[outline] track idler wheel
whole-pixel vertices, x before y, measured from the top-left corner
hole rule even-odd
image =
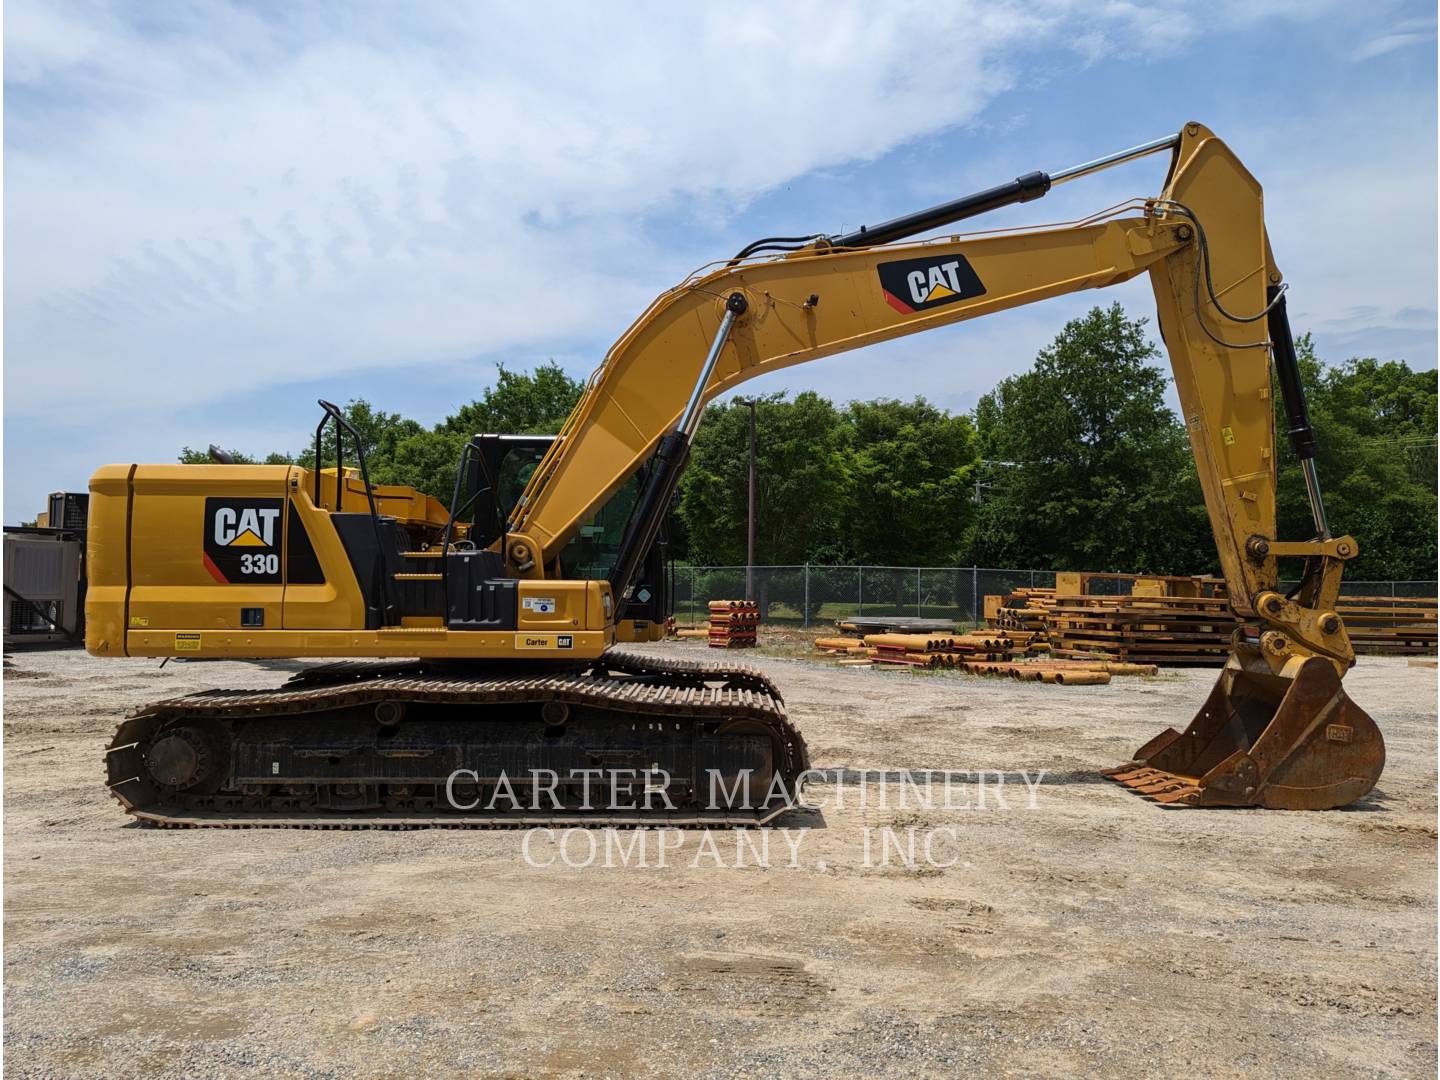
[[[1294,658],[1278,674],[1259,656],[1247,661],[1233,655],[1204,705],[1183,733],[1169,729],[1138,750],[1133,761],[1103,774],[1155,802],[1187,806],[1259,806],[1274,809],[1330,809],[1352,803],[1372,790],[1384,768],[1384,741],[1373,719],[1346,695],[1334,665],[1321,657]]]
[[[223,733],[209,729],[207,725],[180,724],[160,731],[145,750],[144,763],[150,779],[162,790],[193,793],[213,793],[222,787],[228,775],[228,760]]]

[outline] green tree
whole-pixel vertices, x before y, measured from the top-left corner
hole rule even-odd
[[[372,482],[408,485],[449,503],[460,452],[472,434],[487,432],[524,434],[557,433],[583,393],[584,383],[570,377],[553,361],[538,366],[533,373],[511,372],[501,365],[496,384],[483,392],[482,396],[432,428],[398,414],[380,410],[363,398],[352,400],[341,410],[358,433]],[[312,438],[297,455],[275,451],[264,458],[266,464],[296,464],[313,469],[317,458]],[[320,467],[333,467],[336,459],[335,429],[332,422],[323,431],[320,450]],[[184,447],[178,460],[187,464],[211,463],[209,452]],[[351,437],[345,436],[344,455],[348,468],[359,465]],[[231,450],[236,464],[255,464],[255,457]]]
[[[260,461],[233,448],[227,452],[232,459],[232,464],[243,465],[263,464],[268,465],[287,464],[296,464],[293,455],[283,452],[270,452]],[[205,451],[196,450],[188,446],[184,446],[178,458],[180,464],[216,464],[215,460],[209,452],[208,447]]]
[[[972,417],[953,416],[923,400],[855,402],[841,410],[813,393],[759,398],[757,562],[774,564],[863,562],[896,565],[956,564],[1177,573],[1214,572],[1215,555],[1186,434],[1164,402],[1166,381],[1144,327],[1113,304],[1069,323],[1028,372],[1002,381],[979,402]],[[1347,579],[1433,579],[1436,556],[1436,373],[1367,358],[1326,366],[1307,334],[1297,341],[1301,371],[1320,444],[1319,467],[1332,531],[1356,535],[1362,551],[1347,568]],[[501,368],[495,384],[433,428],[353,399],[344,412],[360,433],[373,481],[411,485],[448,503],[461,450],[472,433],[556,433],[585,387],[550,361],[527,374]],[[733,401],[708,407],[682,485],[671,550],[697,563],[738,564],[745,559],[749,406]],[[1280,538],[1304,538],[1314,531],[1298,465],[1282,436],[1278,450]],[[271,452],[263,463],[314,465],[313,445],[298,454]],[[209,463],[209,452],[184,447],[181,462]],[[321,463],[334,464],[332,426],[321,448]],[[232,450],[236,463],[253,464],[257,458]],[[1285,430],[1276,388],[1277,423]],[[357,463],[347,439],[346,463]]]
[[[392,483],[391,466],[397,445],[402,441],[425,430],[417,421],[377,409],[366,400],[362,398],[351,400],[341,411],[358,436],[372,483]],[[333,467],[336,460],[335,423],[326,424],[321,440],[320,467]],[[345,464],[354,467],[359,463],[353,435],[346,431],[343,448]],[[315,449],[313,441],[297,457],[297,463],[306,468],[315,468]]]
[[[832,403],[809,391],[788,400],[783,393],[757,398],[756,563],[761,564],[793,564],[816,558],[837,548],[838,515],[846,504],[848,483],[841,416]],[[692,562],[731,565],[745,562],[748,482],[749,405],[738,400],[707,406],[681,486],[679,513]]]
[[[455,474],[461,452],[469,437],[456,433],[437,429],[415,431],[398,440],[385,463],[386,482],[406,485],[433,496],[448,505],[453,493]]]
[[[844,416],[850,499],[843,517],[844,529],[858,561],[891,565],[929,565],[951,563],[959,557],[963,538],[973,519],[972,470],[978,455],[975,431],[969,416],[954,416],[918,397],[909,403],[886,399],[848,404]]]
[[[1330,367],[1316,356],[1311,335],[1305,334],[1296,342],[1302,379],[1319,446],[1316,463],[1331,531],[1356,536],[1360,552],[1346,567],[1347,580],[1433,580],[1436,562],[1436,371],[1413,371],[1403,363],[1363,358]],[[1278,535],[1285,538],[1309,537],[1315,531],[1299,463],[1283,435],[1279,447]],[[1277,385],[1276,391],[1277,429],[1283,433],[1286,423]]]
[[[540,434],[557,433],[581,397],[585,383],[569,376],[553,360],[537,366],[531,374],[511,372],[501,364],[495,385],[486,389],[479,399],[464,406],[438,426],[437,430],[468,437],[477,433]]]
[[[486,388],[479,399],[465,405],[432,429],[415,432],[396,443],[390,461],[392,482],[411,485],[448,503],[453,491],[455,472],[463,447],[474,434],[489,433],[514,434],[557,434],[581,398],[586,384],[567,375],[555,361],[548,361],[529,373],[513,372],[500,365],[496,385]]]
[[[1051,345],[1042,350],[1032,371],[1003,380],[976,408],[982,458],[1013,463],[985,491],[970,534],[972,559],[985,565],[1152,572],[1197,572],[1214,567],[1200,493],[1183,430],[1164,402],[1166,376],[1151,364],[1159,352],[1145,335],[1145,319],[1128,319],[1118,303],[1069,322]]]

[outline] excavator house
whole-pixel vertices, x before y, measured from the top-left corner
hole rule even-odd
[[[1355,655],[1336,607],[1344,564],[1359,548],[1328,528],[1280,272],[1268,245],[1261,187],[1224,142],[1193,122],[1178,133],[1056,173],[1039,173],[847,235],[771,236],[660,294],[609,351],[558,437],[478,435],[464,449],[450,505],[407,488],[371,484],[362,446],[340,410],[326,403],[316,435],[317,467],[117,464],[99,468],[91,482],[86,648],[98,657],[327,658],[275,690],[211,691],[155,702],[122,720],[105,757],[110,790],[139,821],[170,826],[411,827],[541,823],[754,825],[784,813],[810,762],[776,685],[753,670],[628,656],[616,642],[657,639],[670,609],[662,528],[707,401],[762,373],[1081,290],[1100,289],[1148,273],[1238,630],[1225,669],[1188,726],[1164,731],[1107,776],[1160,805],[1333,809],[1365,796],[1381,774],[1385,748],[1375,723],[1341,688]],[[1152,153],[1171,156],[1162,191],[1062,225],[936,236],[941,227],[1044,195],[1054,186]],[[1315,531],[1304,540],[1276,536],[1275,387],[1282,396],[1289,439],[1302,464]],[[1282,560],[1301,584],[1280,590]],[[335,468],[318,469],[322,448],[333,447]]]

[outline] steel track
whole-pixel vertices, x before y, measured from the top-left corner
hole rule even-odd
[[[557,701],[569,706],[622,712],[642,720],[751,721],[770,734],[777,756],[773,766],[791,792],[810,763],[802,735],[787,719],[780,692],[768,678],[754,669],[683,661],[664,661],[612,652],[586,666],[526,675],[497,665],[482,667],[423,661],[344,661],[304,670],[276,690],[212,690],[154,702],[137,710],[120,723],[105,756],[107,785],[126,811],[145,824],[165,827],[382,829],[647,826],[688,828],[754,826],[773,820],[790,807],[785,803],[744,810],[680,807],[675,810],[597,811],[593,812],[509,810],[483,813],[369,810],[354,813],[300,809],[281,800],[258,797],[229,800],[244,805],[217,810],[191,806],[152,780],[145,766],[145,750],[162,730],[178,722],[217,721],[226,726],[244,720],[294,718],[387,702],[415,705],[474,705],[494,708]]]

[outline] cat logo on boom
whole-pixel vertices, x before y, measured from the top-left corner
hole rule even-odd
[[[912,314],[958,301],[984,295],[987,291],[964,255],[951,254],[884,263],[878,266],[879,279],[886,302],[903,314]]]
[[[205,505],[205,527],[202,561],[207,572],[219,583],[278,584],[282,581],[279,547],[281,536],[281,520],[284,504],[282,499],[249,499],[207,498]]]

